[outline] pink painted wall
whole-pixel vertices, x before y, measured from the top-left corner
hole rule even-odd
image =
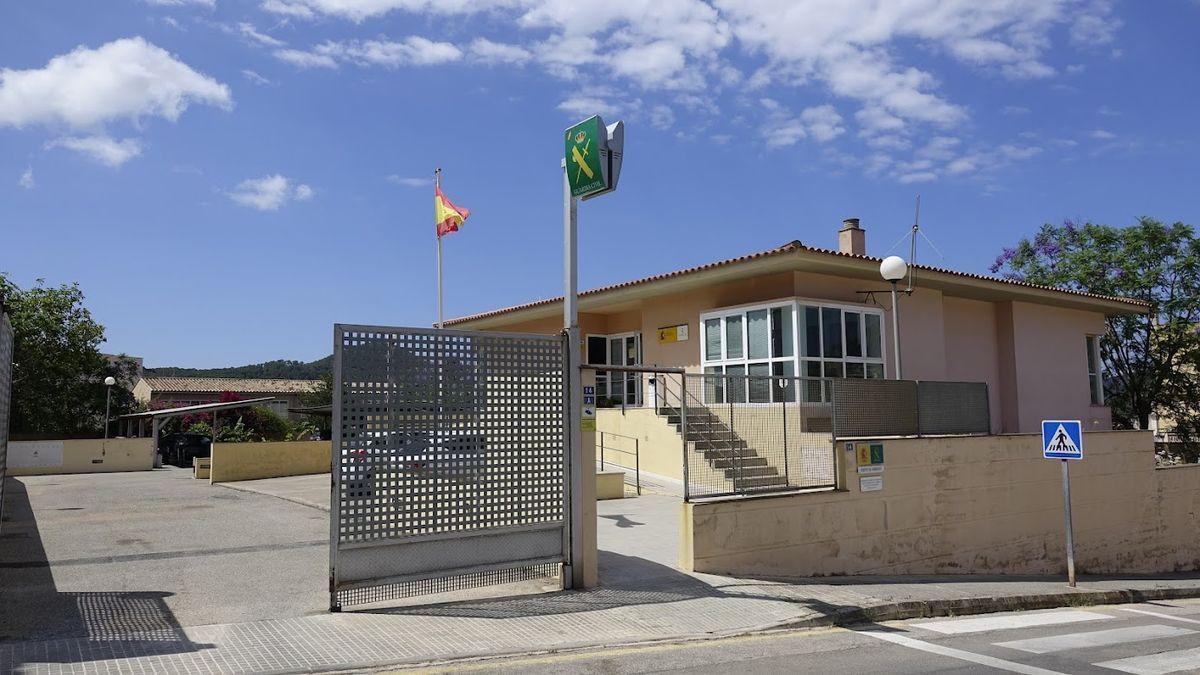
[[[1080,419],[1087,430],[1111,430],[1111,410],[1105,406],[1092,406],[1089,399],[1085,336],[1103,334],[1107,328],[1102,314],[1017,302],[1007,303],[1004,310],[1011,313],[1013,361],[1011,369],[1015,376],[1011,386],[1015,387],[1016,409],[1015,431],[1038,431],[1041,419]]]
[[[992,433],[1002,432],[1001,392],[996,319],[996,303],[952,297],[943,297],[944,332],[945,379],[949,381],[984,382],[988,385],[989,404]]]

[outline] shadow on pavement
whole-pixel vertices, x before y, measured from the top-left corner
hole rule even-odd
[[[640,558],[601,550],[599,554],[600,577],[603,581],[600,587],[583,591],[566,591],[539,595],[367,610],[355,610],[362,613],[401,615],[488,618],[499,619],[589,612],[633,605],[662,604],[723,595],[719,590],[676,569]]]
[[[55,586],[52,563],[48,560],[25,484],[9,477],[4,490],[5,520],[0,538],[0,672],[12,672],[26,663],[82,663],[96,660],[194,652],[211,646],[190,641],[164,601],[172,593],[160,592],[59,592]]]

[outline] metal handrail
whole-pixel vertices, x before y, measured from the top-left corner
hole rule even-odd
[[[604,442],[606,435],[633,440],[634,442],[634,451],[632,452],[618,448],[611,448],[615,451],[626,454],[633,454],[635,461],[635,484],[637,493],[640,497],[642,493],[640,478],[640,440],[636,437],[628,436],[611,432],[599,431],[600,464],[602,472],[606,467],[605,451],[606,447]]]

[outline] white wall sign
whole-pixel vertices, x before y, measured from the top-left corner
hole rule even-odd
[[[52,441],[17,441],[8,443],[8,452],[7,463],[10,468],[49,468],[62,466],[64,443],[60,440]]]
[[[883,487],[883,477],[881,476],[864,476],[859,478],[860,488],[860,492],[881,491]]]

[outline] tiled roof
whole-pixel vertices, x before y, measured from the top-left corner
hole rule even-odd
[[[776,248],[684,269],[591,289],[581,292],[580,298],[620,289],[692,274],[708,270],[799,251],[831,256],[848,258],[879,263],[882,259],[873,256],[850,254],[834,250],[808,246],[797,240]],[[1109,296],[1024,282],[924,265],[916,264],[914,269],[985,281],[1002,286],[1036,289],[1101,300],[1128,304],[1133,307],[1144,308],[1150,306],[1145,301],[1128,298]],[[561,302],[563,297],[558,296],[517,305],[444,321],[447,326],[508,313]]]
[[[238,393],[304,393],[313,391],[321,384],[320,380],[272,379],[264,378],[222,378],[200,377],[172,377],[151,376],[142,378],[154,392],[179,392],[218,393],[226,391]]]

